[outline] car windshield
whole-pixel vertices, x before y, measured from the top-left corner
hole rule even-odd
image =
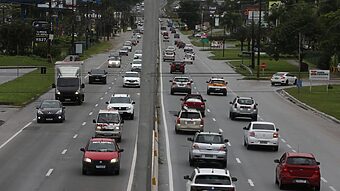
[[[134,59],[133,64],[142,64],[142,61],[140,60],[135,60]]]
[[[128,50],[128,48],[129,47],[125,46],[120,49],[122,50]]]
[[[105,74],[105,70],[99,69],[92,69],[91,72],[91,74]]]
[[[286,73],[281,73],[277,72],[279,73],[276,73],[272,76],[282,76]]]
[[[120,61],[120,58],[117,56],[110,56],[109,60],[112,61]]]
[[[98,116],[97,123],[119,123],[119,114],[117,113],[99,113]]]
[[[224,143],[223,142],[223,140],[222,136],[218,135],[210,135],[206,134],[208,135],[198,134],[200,135],[197,135],[195,142],[202,143],[220,144]]]
[[[139,74],[137,73],[127,73],[126,72],[125,77],[139,77]]]
[[[60,106],[59,102],[55,101],[43,101],[41,104],[40,108],[60,108]]]
[[[275,130],[274,125],[270,124],[253,124],[253,129],[256,130]]]
[[[80,83],[78,78],[58,78],[57,81],[57,86],[62,87],[71,87],[78,86]]]
[[[238,99],[237,102],[238,103],[242,105],[251,105],[255,102],[251,99]]]
[[[124,43],[124,46],[130,46],[131,44],[131,42],[127,41]]]
[[[112,97],[110,101],[110,103],[131,103],[130,98],[128,97]]]
[[[174,81],[177,82],[189,82],[189,79],[187,78],[175,78]]]
[[[183,118],[200,119],[198,118],[200,118],[200,114],[196,112],[182,112],[180,117]]]
[[[117,149],[114,143],[115,142],[105,141],[93,141],[89,143],[87,151],[104,152],[112,152],[117,151]]]
[[[192,98],[194,98],[202,100],[202,99],[201,95],[197,95],[192,94],[188,95],[185,97],[185,100]]]
[[[225,84],[224,80],[212,80],[211,83],[218,84]]]
[[[221,185],[231,185],[231,182],[229,177],[227,176],[211,175],[198,175],[195,180],[195,184],[204,184]]]
[[[287,160],[287,164],[298,165],[317,165],[316,161],[314,160],[316,159],[304,157],[288,157]]]
[[[142,50],[137,50],[136,49],[135,54],[142,54]]]

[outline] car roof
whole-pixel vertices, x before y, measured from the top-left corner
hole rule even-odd
[[[197,168],[194,170],[198,173],[196,174],[211,174],[218,175],[229,176],[230,178],[230,174],[229,170],[224,169],[208,168]]]
[[[100,109],[102,110],[99,110],[98,114],[101,113],[118,113],[119,114],[118,110],[110,109],[111,110],[104,109]]]
[[[115,142],[115,140],[114,139],[106,138],[100,138],[94,137],[89,140],[91,141],[102,141]]]
[[[125,72],[125,74],[140,74],[137,72],[132,71],[129,71]]]
[[[288,72],[277,72],[274,74],[286,74],[290,72]]]
[[[183,112],[190,112],[199,113],[201,112],[193,108],[184,108],[180,111]]]
[[[237,99],[252,99],[253,101],[253,98],[251,97],[237,97]]]
[[[271,122],[257,121],[253,121],[250,123],[255,124],[270,124],[275,126],[275,124]]]
[[[130,95],[128,94],[113,94],[112,97],[130,97]]]
[[[302,157],[311,158],[315,158],[313,154],[309,153],[300,153],[290,152],[286,152],[288,158],[289,157]]]
[[[189,79],[189,77],[185,76],[177,76],[173,78],[176,79],[181,79],[179,78],[184,79]]]
[[[218,135],[222,136],[222,134],[221,133],[213,132],[209,132],[205,131],[203,132],[198,132],[197,135]]]
[[[212,77],[211,80],[223,80],[224,82],[224,78]]]
[[[194,97],[190,98],[189,98],[185,101],[188,102],[193,102],[200,103],[203,101],[201,99]]]

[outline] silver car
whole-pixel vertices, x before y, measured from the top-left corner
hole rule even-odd
[[[104,137],[116,139],[118,143],[119,142],[121,141],[122,133],[122,126],[124,122],[119,113],[117,110],[100,110],[98,114],[97,119],[93,119],[93,123],[95,123],[95,136],[98,137]]]
[[[199,132],[195,134],[193,138],[188,138],[188,141],[192,141],[192,145],[189,151],[189,162],[190,166],[193,166],[200,162],[216,162],[221,164],[223,168],[226,168],[227,164],[227,147],[226,143],[228,142],[228,139],[224,139],[222,133],[220,129],[220,133],[210,132]]]
[[[192,132],[199,131],[203,131],[204,125],[204,121],[200,111],[199,111],[195,109],[191,109],[183,108],[179,113],[177,116],[175,128],[176,133],[178,133],[181,131],[194,131]]]
[[[252,97],[241,97],[237,96],[231,103],[230,101],[231,107],[230,106],[229,116],[231,120],[233,120],[238,117],[248,117],[252,119],[253,121],[257,121],[258,109],[258,105]]]
[[[244,145],[248,150],[253,146],[261,146],[272,147],[274,151],[278,151],[279,143],[279,135],[278,133],[279,129],[275,127],[275,124],[270,122],[261,122],[258,121],[254,122],[250,122],[248,126],[243,128],[244,132]]]

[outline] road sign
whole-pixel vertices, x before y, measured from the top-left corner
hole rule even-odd
[[[203,43],[208,43],[209,41],[210,40],[206,38],[202,38],[201,41]]]
[[[309,70],[309,79],[312,80],[330,80],[330,71],[328,70]]]
[[[261,63],[260,66],[261,69],[263,69],[267,68],[267,64],[265,63]]]

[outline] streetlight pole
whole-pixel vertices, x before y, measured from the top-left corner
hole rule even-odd
[[[73,13],[72,20],[72,33],[71,48],[71,54],[74,54],[75,53],[74,48],[74,44],[75,36],[74,38],[75,23],[75,11],[74,4],[74,0],[72,0],[72,15]]]
[[[254,9],[252,12],[252,27],[251,40],[252,40],[251,44],[252,42],[251,47],[251,65],[252,69],[255,69],[255,54],[254,50],[255,46],[254,47],[255,43],[255,36],[254,38],[255,32],[254,33],[255,28],[254,30],[255,25],[254,20]]]
[[[49,0],[49,9],[48,13],[49,19],[49,28],[47,43],[48,43],[47,52],[47,57],[48,61],[52,64],[51,48],[51,43],[52,45],[51,40],[52,42],[51,36],[53,32],[52,17],[52,0]]]
[[[260,47],[261,41],[260,43],[261,39],[261,15],[262,7],[261,3],[262,5],[262,0],[259,0],[259,15],[258,30],[257,46],[258,57],[257,58],[257,79],[259,79],[260,67],[260,53],[261,45]]]

